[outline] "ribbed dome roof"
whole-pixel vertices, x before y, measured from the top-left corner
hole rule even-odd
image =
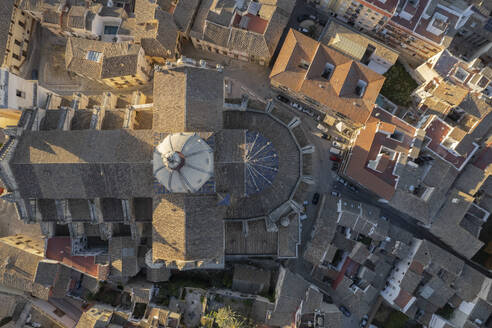
[[[154,151],[153,158],[153,167],[154,175],[159,182],[170,192],[196,192],[208,181],[213,174],[213,152],[209,145],[201,138],[197,134],[191,133],[176,133],[168,136],[158,145]]]

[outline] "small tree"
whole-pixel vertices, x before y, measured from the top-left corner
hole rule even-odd
[[[219,328],[244,328],[248,327],[245,319],[240,315],[235,312],[229,307],[221,307],[218,311],[214,313],[215,321]]]

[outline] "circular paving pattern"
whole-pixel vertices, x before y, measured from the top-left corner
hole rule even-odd
[[[278,172],[279,166],[279,159],[276,150],[271,142],[258,132],[248,130],[246,133],[246,139],[244,159],[245,163],[245,192],[247,196],[262,191],[267,186],[272,184]]]

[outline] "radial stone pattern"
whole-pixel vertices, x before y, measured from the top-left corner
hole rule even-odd
[[[277,174],[279,165],[279,159],[276,151],[272,143],[258,132],[248,130],[246,133],[246,140],[244,160],[245,162],[245,192],[247,196],[258,192],[262,190],[267,186],[271,185]]]
[[[161,184],[170,192],[197,192],[213,175],[214,162],[213,161],[213,151],[209,145],[201,138],[197,134],[191,133],[176,133],[168,136],[155,148],[153,156],[153,167],[154,175],[160,184]]]

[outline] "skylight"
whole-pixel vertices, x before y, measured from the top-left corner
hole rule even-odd
[[[101,60],[102,54],[103,53],[99,52],[90,50],[87,52],[86,59],[93,61],[98,62]]]
[[[364,95],[367,85],[367,83],[365,81],[361,80],[359,80],[355,88],[355,92],[358,97],[362,97]]]
[[[329,80],[331,77],[333,73],[334,69],[334,65],[330,63],[326,63],[322,74],[321,76],[326,79]]]
[[[400,142],[403,142],[404,134],[402,132],[395,129],[392,135],[390,136],[391,138]]]
[[[469,73],[465,71],[465,70],[460,67],[459,66],[454,74],[454,77],[459,80],[463,82],[464,82],[469,75]]]

